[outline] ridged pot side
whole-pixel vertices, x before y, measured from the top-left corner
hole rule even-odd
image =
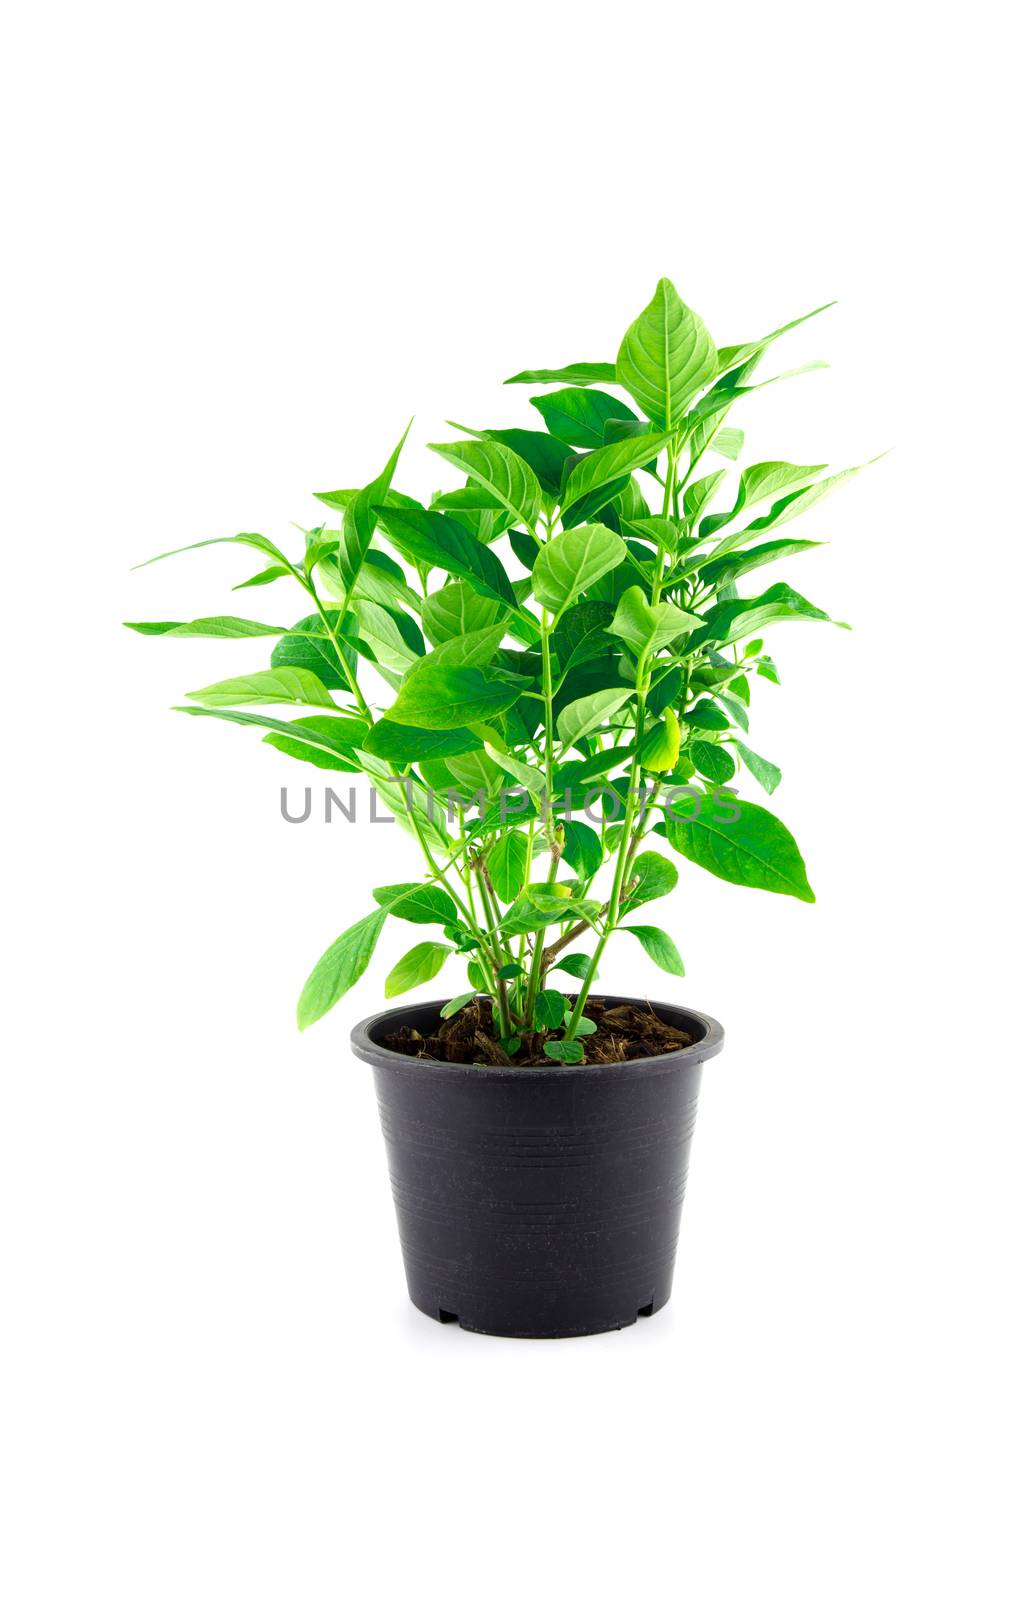
[[[616,1330],[660,1309],[669,1297],[703,1062],[723,1048],[723,1028],[702,1013],[652,1001],[658,1016],[691,1034],[696,1043],[672,1054],[626,1063],[588,1066],[498,1067],[459,1065],[406,1057],[383,1047],[381,1040],[404,1026],[430,1033],[438,1021],[441,1002],[395,1009],[367,1019],[352,1032],[352,1052],[372,1065],[411,1300],[426,1315],[478,1332],[518,1337],[562,1337]],[[643,1004],[623,997],[599,997],[611,1004]]]

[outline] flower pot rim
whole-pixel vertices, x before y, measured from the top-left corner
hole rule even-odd
[[[683,1020],[691,1025],[686,1029],[699,1035],[694,1044],[675,1051],[625,1062],[573,1064],[547,1062],[545,1066],[497,1065],[445,1062],[407,1055],[387,1048],[371,1036],[382,1023],[386,1032],[396,1030],[400,1023],[425,1012],[437,1012],[448,1001],[441,999],[396,1007],[369,1016],[356,1025],[350,1034],[353,1055],[371,1064],[411,1072],[425,1071],[442,1075],[479,1075],[484,1079],[505,1080],[512,1079],[555,1080],[576,1074],[595,1078],[652,1074],[702,1062],[718,1054],[724,1046],[724,1027],[710,1015],[686,1006],[636,997],[593,994],[590,998],[612,1005],[648,1006],[678,1027]]]

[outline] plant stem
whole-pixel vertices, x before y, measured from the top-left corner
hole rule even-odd
[[[484,863],[480,857],[476,869],[476,879],[487,923],[489,927],[490,939],[495,965],[494,976],[500,1024],[501,1039],[509,1038],[511,1031],[511,1018],[507,992],[506,980],[497,975],[499,967],[507,964],[495,931],[497,919],[494,911]]]

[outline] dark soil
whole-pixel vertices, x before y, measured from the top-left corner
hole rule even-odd
[[[522,1033],[520,1048],[512,1057],[499,1045],[491,1001],[482,999],[473,1001],[450,1019],[442,1021],[435,1033],[425,1036],[414,1029],[403,1028],[383,1039],[384,1046],[405,1055],[459,1064],[530,1066],[546,1067],[560,1064],[544,1056],[542,1047],[545,1039],[563,1039],[563,1028],[544,1034]],[[651,1009],[626,1004],[612,1005],[590,998],[583,1015],[596,1024],[597,1031],[580,1039],[586,1064],[602,1064],[637,1060],[674,1052],[694,1043],[691,1035],[662,1021]]]

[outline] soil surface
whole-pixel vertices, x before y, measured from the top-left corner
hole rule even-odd
[[[425,1036],[413,1029],[403,1028],[380,1041],[389,1049],[410,1056],[462,1064],[548,1067],[561,1064],[544,1056],[542,1046],[546,1039],[563,1039],[563,1028],[544,1034],[522,1033],[520,1049],[511,1056],[499,1045],[491,1001],[487,999],[474,1000],[451,1018],[441,1021],[436,1032]],[[586,1064],[602,1064],[637,1060],[685,1049],[694,1042],[691,1035],[662,1021],[648,1006],[612,1005],[590,998],[583,1015],[596,1024],[596,1032],[580,1038]]]

